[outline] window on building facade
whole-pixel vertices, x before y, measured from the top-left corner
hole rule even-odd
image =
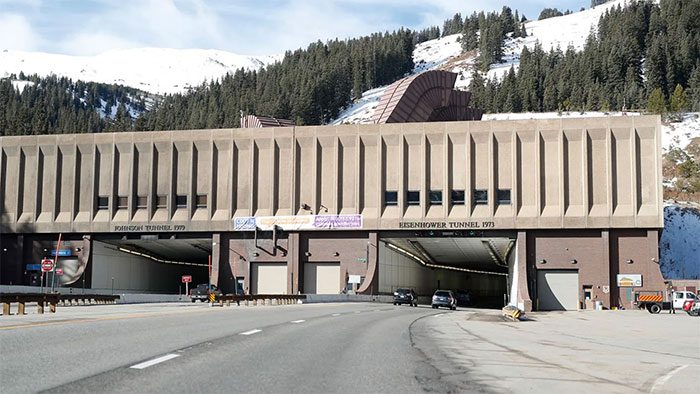
[[[385,205],[388,206],[394,206],[398,205],[398,192],[396,191],[385,191],[384,196]]]
[[[157,195],[156,198],[156,208],[163,208],[163,209],[167,208],[167,196],[165,195]]]
[[[148,200],[146,196],[137,196],[136,201],[137,209],[146,209],[147,207],[147,202]]]
[[[474,192],[474,199],[473,197],[474,204],[478,205],[487,204],[488,202],[488,191],[485,189],[475,189]]]
[[[205,208],[207,207],[208,197],[206,194],[200,194],[196,196],[196,207],[199,208]]]
[[[507,205],[511,204],[511,190],[509,189],[498,189],[497,192],[497,200],[498,204]]]
[[[187,206],[187,196],[185,195],[177,195],[176,198],[176,207],[179,208],[186,208]]]
[[[465,203],[465,191],[463,190],[453,190],[452,189],[451,194],[452,205],[464,205]]]
[[[109,205],[109,197],[107,196],[98,196],[97,199],[97,209],[100,210],[108,209]]]
[[[128,197],[126,196],[119,196],[117,199],[117,209],[127,209],[128,207]]]
[[[442,191],[440,190],[431,190],[429,193],[429,197],[430,205],[442,205]]]
[[[420,203],[420,192],[418,191],[409,191],[411,190],[407,191],[407,205],[419,205]]]

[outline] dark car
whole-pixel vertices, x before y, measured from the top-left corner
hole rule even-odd
[[[457,290],[453,292],[457,302],[457,306],[461,307],[465,307],[474,306],[475,302],[474,296],[469,291],[465,290]]]
[[[210,292],[216,295],[217,299],[222,294],[215,285],[211,284],[212,285],[206,284],[199,284],[196,288],[190,289],[190,294],[191,302],[196,302],[194,301],[199,300],[202,302],[209,302],[209,294]]]
[[[457,301],[455,296],[453,292],[449,290],[437,290],[433,295],[431,304],[432,308],[436,309],[440,307],[446,307],[452,309],[450,310],[455,310],[457,306]]]
[[[417,296],[413,289],[399,288],[394,293],[394,305],[408,304],[413,306],[417,306]]]

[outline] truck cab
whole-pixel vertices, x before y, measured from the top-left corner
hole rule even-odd
[[[674,291],[673,294],[672,307],[675,309],[682,309],[685,302],[690,300],[694,301],[698,298],[694,293],[687,291]]]

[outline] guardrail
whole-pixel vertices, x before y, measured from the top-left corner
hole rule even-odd
[[[3,313],[4,316],[10,315],[10,307],[12,303],[18,303],[18,315],[24,315],[25,313],[26,303],[36,302],[38,306],[38,313],[43,315],[45,305],[49,304],[51,313],[55,313],[57,305],[59,301],[59,294],[26,293],[2,293],[0,296],[0,303],[2,303]]]
[[[255,307],[259,302],[263,305],[279,305],[296,304],[298,301],[306,299],[306,295],[240,295],[228,294],[217,297],[219,298],[214,301],[219,303],[219,306],[224,306],[224,302],[226,306],[230,306],[232,302],[236,302],[238,306],[243,301],[247,307],[252,303]]]
[[[81,305],[93,304],[93,302],[96,304],[114,304],[121,297],[118,295],[86,294],[60,294],[60,300],[63,306],[71,305],[75,302],[76,305]]]
[[[37,304],[37,313],[43,314],[47,304],[51,313],[55,313],[59,303],[64,306],[76,304],[77,305],[85,305],[94,303],[97,304],[111,304],[121,297],[118,295],[78,294],[38,293],[0,293],[0,300],[4,316],[10,315],[11,303],[18,303],[17,315],[22,315],[26,314],[26,304],[36,302]]]

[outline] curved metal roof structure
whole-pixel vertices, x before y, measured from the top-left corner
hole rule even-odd
[[[471,92],[454,90],[453,88],[457,77],[456,73],[438,70],[432,70],[397,80],[387,88],[372,116],[372,123],[395,123],[418,122],[449,121],[480,120],[483,112],[477,109],[468,107],[471,97]]]

